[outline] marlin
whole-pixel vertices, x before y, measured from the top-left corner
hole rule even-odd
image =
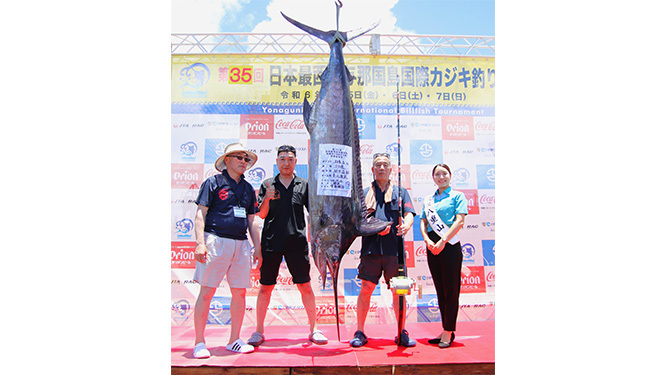
[[[323,288],[326,284],[327,268],[332,277],[336,312],[338,336],[340,341],[337,283],[339,267],[343,256],[357,237],[377,234],[392,223],[369,217],[363,195],[358,126],[349,87],[352,76],[345,65],[342,49],[347,42],[375,28],[379,21],[367,29],[360,32],[341,32],[337,30],[323,31],[305,25],[288,17],[281,12],[285,19],[302,30],[330,44],[330,56],[327,68],[320,74],[321,86],[319,95],[312,106],[304,98],[303,111],[304,123],[310,135],[309,176],[309,226],[311,242],[311,252],[316,266],[322,276]],[[342,4],[337,1],[337,15]]]

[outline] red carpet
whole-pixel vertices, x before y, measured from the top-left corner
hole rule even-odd
[[[308,339],[308,326],[270,326],[265,328],[266,341],[251,354],[238,354],[230,352],[225,349],[228,340],[229,326],[209,325],[206,329],[207,345],[212,356],[207,359],[194,359],[191,354],[194,343],[194,329],[192,325],[172,327],[172,366],[179,367],[207,366],[226,367],[311,367],[402,365],[495,363],[495,321],[469,321],[457,323],[456,340],[450,348],[441,349],[436,345],[427,344],[427,340],[440,333],[442,329],[441,322],[407,324],[407,328],[411,338],[417,341],[417,345],[411,348],[397,347],[393,340],[396,335],[396,325],[368,325],[365,332],[369,339],[368,343],[360,348],[350,348],[349,341],[353,336],[356,326],[350,325],[340,326],[341,342],[337,340],[336,325],[324,325],[318,326],[330,340],[327,345],[314,345]],[[254,327],[242,327],[241,338],[247,340],[254,331]]]

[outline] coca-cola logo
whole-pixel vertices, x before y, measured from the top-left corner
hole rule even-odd
[[[427,180],[432,178],[430,172],[426,170],[414,170],[411,175],[413,180]]]
[[[475,125],[475,130],[478,131],[495,131],[495,121],[485,122],[481,121],[477,121]]]
[[[281,119],[279,119],[275,124],[275,129],[282,130],[300,130],[305,128],[305,124],[304,121],[299,119],[295,119],[291,121],[285,121]]]
[[[483,195],[480,197],[479,198],[479,203],[482,204],[496,204],[496,196],[494,195],[481,194]]]
[[[276,281],[277,284],[280,285],[294,285],[293,279],[294,278],[281,275],[278,275]]]
[[[486,277],[486,281],[489,282],[495,282],[495,273],[492,271],[491,271],[487,273]]]
[[[479,198],[480,200],[480,204],[495,204],[495,196],[491,195],[484,194]]]
[[[416,250],[416,256],[419,257],[426,257],[427,255],[428,250],[427,250],[426,246],[422,245],[420,245]]]
[[[369,144],[364,144],[360,145],[360,154],[367,154],[369,155],[373,153],[373,146]]]

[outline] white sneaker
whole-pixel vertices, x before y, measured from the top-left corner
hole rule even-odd
[[[233,352],[240,353],[249,353],[254,351],[254,347],[245,343],[242,339],[239,338],[234,342],[232,344],[226,345],[226,349]]]
[[[199,359],[204,358],[208,358],[210,357],[210,353],[206,347],[205,343],[201,342],[201,343],[196,344],[194,348],[193,353],[194,358],[198,358]]]

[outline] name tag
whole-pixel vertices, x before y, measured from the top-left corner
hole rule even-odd
[[[234,216],[237,218],[246,218],[246,209],[243,207],[233,207],[234,212]]]

